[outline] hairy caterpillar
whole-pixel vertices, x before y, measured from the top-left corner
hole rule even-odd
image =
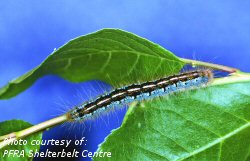
[[[109,110],[116,106],[125,104],[130,103],[134,101],[139,101],[161,96],[180,91],[185,90],[192,89],[205,86],[212,80],[213,74],[211,70],[207,69],[199,70],[188,72],[183,73],[176,75],[165,77],[160,79],[142,83],[140,84],[134,84],[120,88],[114,90],[106,94],[101,96],[94,100],[90,102],[83,103],[83,104],[75,107],[67,113],[69,120],[78,121],[89,118],[94,116],[98,113]]]

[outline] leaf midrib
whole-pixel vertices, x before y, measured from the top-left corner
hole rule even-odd
[[[122,52],[126,52],[131,54],[142,55],[146,57],[151,57],[159,59],[163,59],[167,61],[175,62],[176,63],[180,63],[179,61],[173,60],[163,57],[159,57],[145,53],[133,51],[119,50],[111,50],[107,51],[103,50],[99,50],[99,51],[94,53],[90,53],[86,54],[73,57],[69,57],[72,59],[73,59],[86,56],[87,54],[87,56],[92,55],[96,55],[107,54],[109,52],[113,53],[111,54]],[[69,50],[61,52],[61,54],[67,55],[69,53],[67,52],[76,51],[80,51],[85,49],[72,49],[70,50]],[[51,61],[45,62],[48,64],[60,61],[70,59],[68,58],[60,58],[59,56],[59,59],[53,61],[49,60]]]

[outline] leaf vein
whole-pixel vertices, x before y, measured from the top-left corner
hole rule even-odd
[[[179,161],[181,161],[190,157],[208,149],[225,140],[226,139],[231,137],[241,131],[249,127],[250,127],[250,123],[248,123],[236,129],[220,138],[217,139],[210,143],[205,145],[194,151],[187,156],[180,159]]]
[[[183,118],[183,119],[192,123],[195,125],[197,125],[197,126],[202,128],[206,130],[207,131],[211,132],[213,134],[217,137],[220,138],[218,137],[222,137],[220,135],[215,132],[214,132],[210,129],[209,129],[206,127],[202,126],[202,125],[191,120],[185,117],[179,113],[175,111],[168,109],[160,109],[156,107],[152,106],[154,107],[150,107],[161,111],[162,110],[166,111],[170,111],[174,113]]]

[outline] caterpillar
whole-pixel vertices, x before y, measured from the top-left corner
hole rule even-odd
[[[151,81],[146,82],[139,84],[134,84],[119,88],[112,91],[99,97],[92,101],[84,103],[80,105],[75,107],[67,113],[68,119],[74,121],[78,121],[90,118],[94,116],[98,113],[112,109],[113,107],[122,105],[130,103],[134,101],[140,101],[157,97],[177,92],[183,90],[188,90],[206,86],[212,80],[213,76],[213,72],[208,69],[201,70],[191,71],[170,76]]]

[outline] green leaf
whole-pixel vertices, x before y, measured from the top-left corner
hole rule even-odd
[[[39,151],[40,147],[39,145],[31,145],[31,141],[34,140],[39,140],[39,142],[42,138],[42,133],[36,133],[36,134],[28,136],[29,137],[23,138],[23,140],[27,140],[27,145],[9,145],[0,150],[0,155],[1,161],[26,161],[30,160],[31,161],[33,158],[28,157],[30,149],[31,150],[35,151],[35,150]],[[22,130],[31,126],[33,125],[31,123],[25,122],[21,120],[9,120],[11,121],[0,122],[0,136],[16,131]],[[9,150],[19,150],[20,153],[23,149],[25,154],[24,158],[23,156],[19,157],[11,155],[9,156],[5,155],[4,157],[4,153],[7,149],[10,152]]]
[[[0,99],[7,99],[12,97],[23,91],[33,84],[37,79],[46,75],[53,74],[57,75],[71,82],[81,82],[89,80],[102,80],[116,87],[123,84],[133,83],[136,81],[143,81],[165,75],[169,75],[178,72],[183,67],[184,63],[170,52],[164,49],[158,45],[131,33],[116,29],[104,29],[94,33],[76,38],[67,43],[49,56],[42,64],[20,77],[12,81],[7,85],[0,89]],[[139,77],[142,80],[138,80]]]
[[[235,84],[219,85],[193,91],[188,91],[162,98],[144,102],[136,107],[131,107],[127,113],[122,126],[111,133],[99,147],[99,151],[112,152],[112,157],[107,160],[137,160],[192,161],[249,161],[250,147],[250,83],[233,83]],[[104,160],[104,158],[96,158],[93,160]]]

